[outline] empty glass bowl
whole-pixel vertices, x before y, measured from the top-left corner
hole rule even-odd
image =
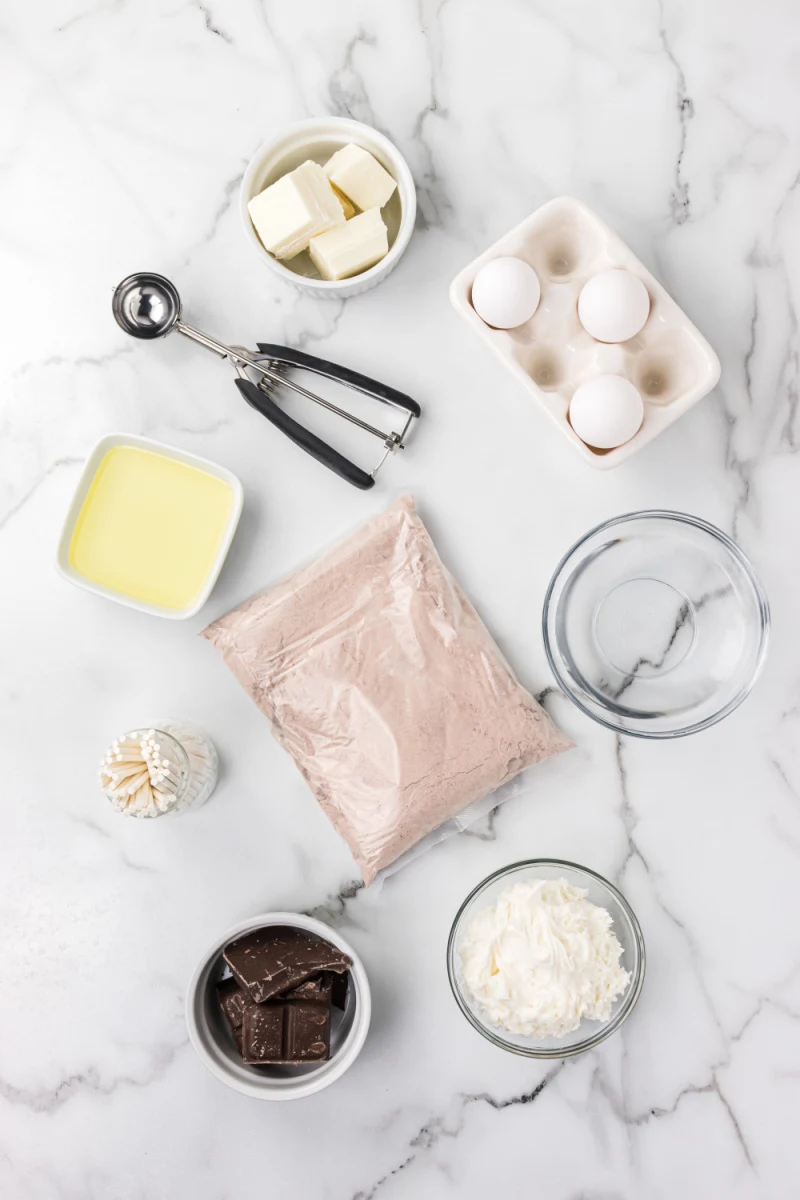
[[[644,511],[613,518],[589,532],[564,556],[551,581],[544,601],[543,634],[549,663],[562,689],[584,713],[617,732],[645,738],[669,738],[692,733],[712,725],[734,710],[748,694],[763,665],[769,636],[769,603],[748,559],[730,538],[713,526],[693,516],[668,511]]]
[[[559,1059],[576,1055],[595,1047],[615,1031],[630,1014],[640,994],[645,974],[645,944],[637,918],[621,893],[606,880],[591,870],[563,860],[534,859],[516,863],[498,870],[480,883],[468,896],[457,913],[449,938],[447,950],[447,970],[453,994],[462,1012],[473,1027],[496,1046],[516,1054],[539,1059]],[[619,964],[631,975],[626,989],[614,1002],[609,1020],[603,1022],[583,1020],[578,1029],[560,1038],[537,1039],[516,1034],[493,1024],[463,983],[459,950],[465,929],[478,912],[491,906],[503,890],[512,883],[545,880],[561,879],[588,892],[587,900],[606,909],[612,917],[612,930],[624,950]]]

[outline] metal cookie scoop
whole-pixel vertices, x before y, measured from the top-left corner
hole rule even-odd
[[[119,326],[131,336],[147,340],[164,336],[174,329],[231,362],[237,371],[236,384],[246,401],[305,451],[353,485],[365,490],[374,486],[376,473],[389,454],[404,447],[404,441],[414,419],[422,415],[418,403],[401,392],[334,363],[279,345],[259,343],[257,353],[224,344],[192,327],[181,319],[181,301],[176,287],[165,277],[150,272],[139,272],[124,279],[115,290],[112,303],[113,314]],[[287,414],[273,399],[275,388],[284,387],[316,403],[382,440],[385,453],[370,474],[363,470]],[[367,395],[402,412],[405,420],[400,431],[385,432],[305,388],[287,375],[290,368],[304,369]],[[255,382],[249,377],[250,370],[258,376]]]

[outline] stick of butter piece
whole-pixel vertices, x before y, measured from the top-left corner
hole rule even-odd
[[[313,237],[309,244],[309,253],[322,278],[329,280],[340,280],[358,274],[382,259],[388,251],[388,239],[387,230],[379,210],[376,206],[350,219],[343,225]]]
[[[248,211],[259,237],[266,249],[280,259],[291,258],[307,248],[310,238],[336,226],[344,224],[345,214],[322,167],[315,162],[308,160],[248,201]]]
[[[349,144],[334,154],[324,167],[325,173],[332,183],[362,211],[373,208],[381,208],[387,203],[397,186],[393,178],[367,150],[355,144]]]

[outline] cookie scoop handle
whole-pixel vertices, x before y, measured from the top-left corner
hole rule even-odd
[[[291,440],[312,457],[355,487],[364,490],[371,489],[375,483],[374,477],[363,470],[290,416],[263,391],[248,379],[238,377],[236,384],[245,400]]]

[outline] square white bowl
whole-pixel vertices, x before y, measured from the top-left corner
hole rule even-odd
[[[634,455],[712,390],[720,378],[720,359],[675,301],[618,236],[585,204],[569,196],[548,201],[463,269],[452,281],[449,298],[459,314],[530,393],[587,464],[599,470],[609,470]],[[576,388],[588,379],[605,372],[627,377],[641,392],[646,413],[637,435],[613,450],[596,450],[579,439],[568,419],[569,402]],[[627,342],[612,344],[597,342],[582,328],[577,313],[577,301],[582,287],[596,272],[619,267],[639,277],[647,288],[651,303],[650,314],[641,332]],[[541,303],[529,321],[513,330],[494,329],[483,322],[471,305],[472,284],[481,267],[498,256],[518,257],[534,268],[541,284]]]
[[[172,619],[186,619],[195,615],[205,604],[216,582],[228,552],[240,518],[243,502],[243,490],[240,480],[227,469],[213,462],[151,439],[127,433],[112,433],[103,437],[92,450],[86,462],[66,516],[58,544],[56,564],[61,575],[75,585],[140,611]],[[229,484],[233,497],[231,514],[215,560],[202,591],[195,601],[185,609],[172,609],[142,601],[94,581],[76,570],[69,562],[69,551],[77,519],[100,464],[108,450],[118,446],[128,446],[151,451],[202,471]]]

